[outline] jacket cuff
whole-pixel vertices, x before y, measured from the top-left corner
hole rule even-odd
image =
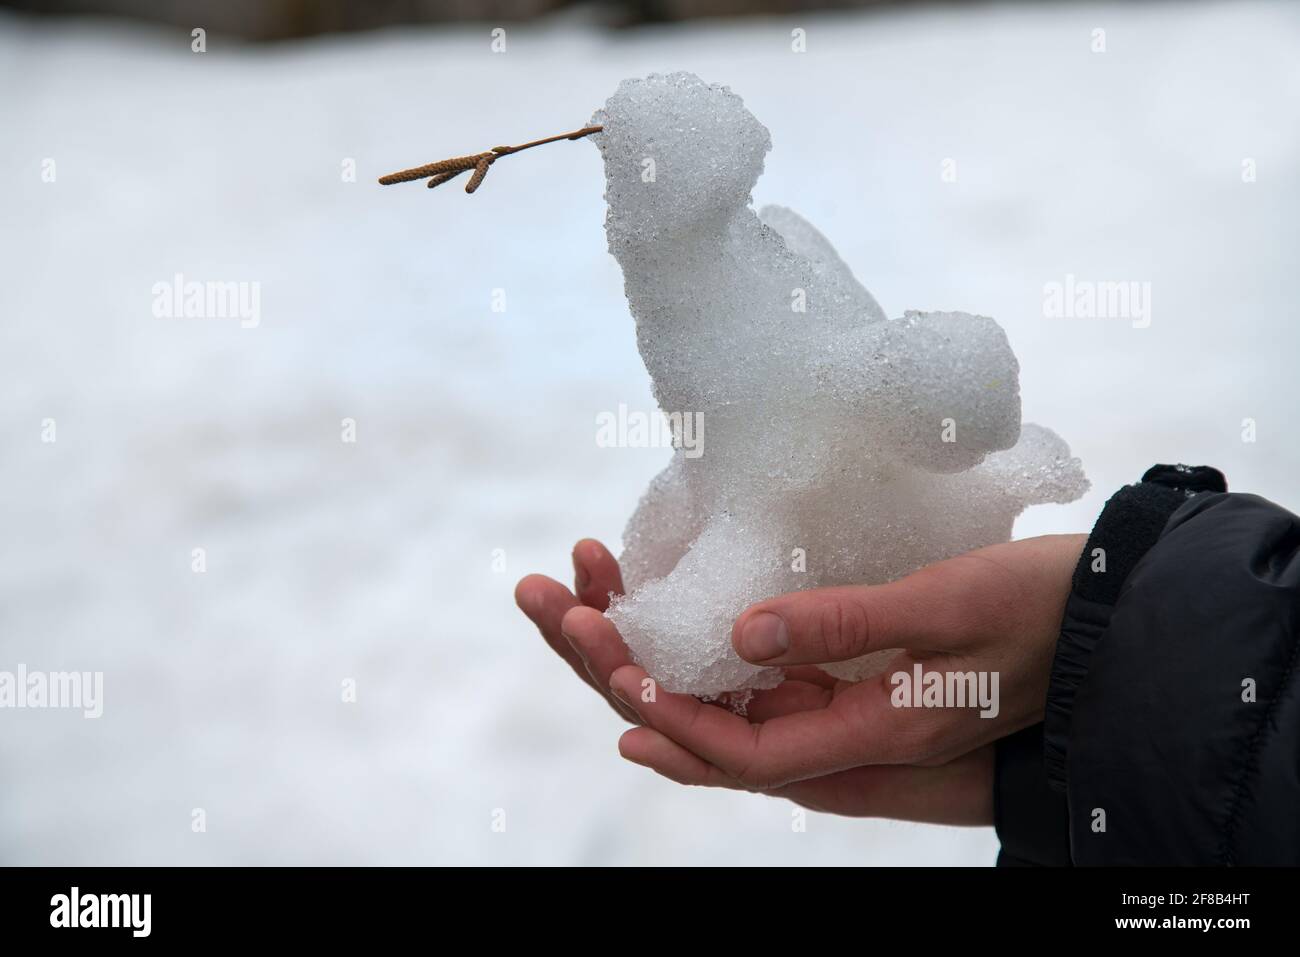
[[[997,860],[997,866],[1069,866],[1071,862],[1069,843],[1068,810],[1066,797],[1049,789],[1043,763],[1042,723],[998,740],[995,748],[994,823],[1001,847]]]
[[[1202,492],[1226,492],[1226,481],[1219,470],[1205,466],[1157,465],[1148,470],[1138,484],[1122,487],[1106,504],[1079,559],[1066,605],[1050,678],[1043,730],[1044,763],[1051,788],[1064,794],[1067,786],[1068,742],[1075,697],[1087,678],[1092,654],[1105,633],[1124,584],[1133,568],[1159,539],[1173,513],[1191,497]]]

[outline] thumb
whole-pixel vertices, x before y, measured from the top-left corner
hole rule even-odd
[[[977,625],[976,602],[964,601],[982,571],[978,563],[949,560],[926,568],[897,581],[881,585],[832,587],[795,592],[757,603],[746,610],[733,625],[732,643],[740,658],[756,664],[779,666],[843,661],[876,651],[901,648],[931,651],[953,651],[965,644]]]

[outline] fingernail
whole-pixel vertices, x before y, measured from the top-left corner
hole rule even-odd
[[[751,661],[764,661],[781,655],[789,649],[790,641],[788,629],[783,619],[773,613],[761,612],[751,617],[742,630],[740,641],[742,657]]]
[[[591,579],[589,573],[584,565],[579,560],[575,551],[572,557],[575,573],[575,580],[576,586],[579,591],[584,590],[589,584]]]
[[[615,697],[628,706],[635,710],[635,706],[625,692],[616,686],[611,684],[610,688]]]
[[[585,662],[589,659],[581,643],[572,635],[566,632],[565,633],[562,628],[561,633],[562,637],[568,642],[571,647],[580,657]]]
[[[541,610],[539,601],[529,593],[528,595],[520,597],[518,604],[525,615],[535,622]]]

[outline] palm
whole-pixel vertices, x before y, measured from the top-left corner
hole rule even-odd
[[[957,824],[986,822],[988,782],[991,771],[991,749],[984,747],[934,769],[881,764],[857,767],[770,787],[747,786],[692,756],[663,751],[668,742],[646,727],[626,733],[619,746],[626,758],[647,765],[679,782],[742,789],[783,797],[812,810],[851,816],[879,816]],[[584,540],[575,547],[574,560],[577,582],[574,593],[552,579],[539,575],[526,576],[516,588],[516,600],[553,650],[625,720],[640,725],[636,712],[610,692],[610,678],[616,670],[633,663],[632,656],[610,621],[604,615],[611,594],[623,594],[620,571],[614,557],[596,541]],[[745,708],[745,717],[757,733],[766,721],[804,711],[853,712],[855,701],[868,689],[836,680],[812,665],[786,668],[786,680],[774,689],[755,692]],[[670,769],[679,764],[679,774]]]

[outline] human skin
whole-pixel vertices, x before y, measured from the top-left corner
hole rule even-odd
[[[751,662],[783,667],[787,679],[775,689],[755,692],[743,717],[728,708],[654,687],[603,612],[623,587],[616,559],[598,541],[583,539],[574,548],[575,591],[542,575],[529,575],[516,586],[516,600],[554,651],[622,717],[636,725],[618,740],[621,756],[682,784],[742,789],[784,797],[808,808],[832,813],[961,825],[993,823],[993,741],[1041,720],[1052,659],[1072,573],[1087,536],[1058,534],[995,545],[939,562],[886,585],[837,587],[796,592],[754,604],[737,619],[731,636],[738,655]],[[997,672],[1000,678],[997,716],[982,718],[978,708],[897,708],[891,702],[891,674],[911,671],[916,662],[927,672]],[[835,680],[814,666],[887,649],[901,649],[882,674],[854,684]]]

